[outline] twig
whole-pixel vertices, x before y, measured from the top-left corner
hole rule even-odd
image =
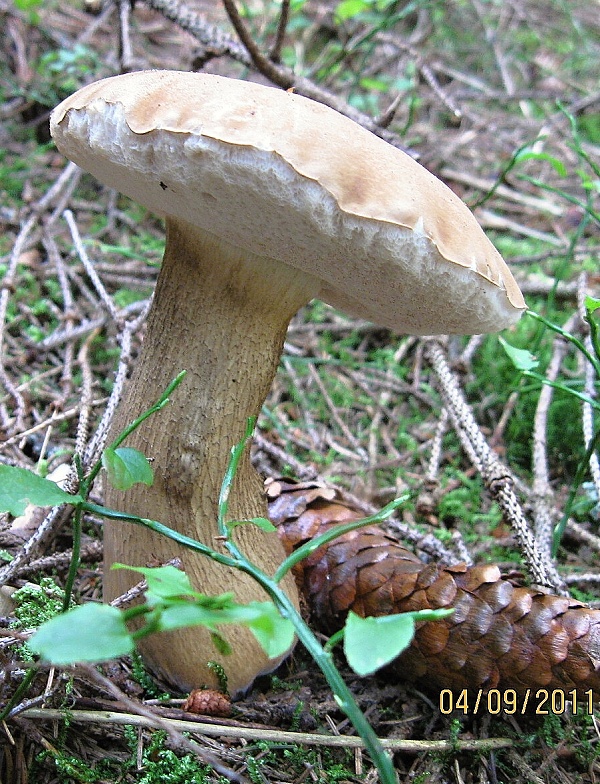
[[[484,10],[477,0],[470,0],[472,5],[483,29],[486,40],[493,51],[506,92],[509,96],[513,95],[515,91],[515,85],[511,74],[509,70],[507,57],[500,47],[497,31],[491,29],[486,22]],[[527,112],[523,112],[527,117]]]
[[[446,408],[442,408],[438,420],[433,438],[431,442],[430,456],[425,475],[425,479],[426,483],[437,484],[442,456],[442,448],[443,438],[447,429],[448,417],[448,412]]]
[[[357,748],[364,748],[364,744],[360,737],[296,732],[272,729],[246,728],[238,724],[231,726],[201,722],[161,718],[145,710],[143,714],[105,711],[69,710],[68,715],[72,722],[107,724],[117,724],[150,727],[158,727],[173,732],[186,732],[216,737],[257,741],[328,747]],[[497,737],[478,740],[473,739],[457,740],[408,740],[381,738],[380,742],[383,747],[390,750],[414,754],[427,753],[439,753],[457,751],[482,751],[486,749],[512,748],[515,742],[508,738]],[[61,710],[45,708],[30,708],[23,715],[31,719],[54,721],[64,719],[65,715]]]
[[[243,46],[226,34],[218,27],[210,23],[200,14],[190,8],[184,3],[177,0],[144,0],[146,5],[162,14],[166,18],[173,22],[197,39],[201,44],[211,50],[217,56],[225,55],[248,67],[252,64],[247,52]]]
[[[113,319],[117,322],[118,316],[118,312],[114,303],[100,279],[89,257],[81,239],[78,228],[71,210],[67,209],[63,214],[66,221],[74,243],[78,256],[84,267],[87,274],[91,281],[105,308]]]
[[[0,358],[4,358],[5,327],[7,323],[7,310],[10,296],[16,287],[16,280],[17,266],[24,248],[37,221],[37,217],[34,213],[25,222],[16,239],[10,254],[9,263],[0,288]],[[5,437],[18,432],[24,428],[24,422],[26,406],[23,398],[9,377],[2,362],[0,366],[0,380],[9,396],[13,399],[15,407],[14,418],[11,424],[9,414],[2,405],[2,424],[6,431]]]
[[[565,581],[567,585],[580,584],[591,584],[596,585],[600,583],[600,573],[573,573],[566,576]]]
[[[69,162],[54,183],[38,203],[35,208],[38,213],[42,214],[52,203],[56,201],[54,208],[52,212],[45,222],[45,229],[48,232],[65,208],[66,204],[70,201],[72,194],[78,184],[83,172],[76,164]]]
[[[382,128],[387,128],[395,118],[396,113],[406,97],[404,92],[399,92],[396,96],[378,117],[376,117],[374,121]]]
[[[427,63],[424,62],[419,65],[419,69],[423,77],[434,93],[439,99],[445,107],[454,117],[457,122],[463,117],[464,112],[457,105],[453,99],[441,86],[438,80],[430,67]]]
[[[72,558],[72,550],[56,553],[36,559],[20,567],[16,571],[15,576],[22,577],[33,574],[59,569],[68,568]],[[96,561],[101,559],[103,550],[101,541],[91,541],[82,547],[80,555],[80,560],[85,561]]]
[[[470,365],[475,354],[482,343],[485,336],[481,335],[472,335],[469,339],[466,345],[460,354],[459,361],[462,364],[466,367]]]
[[[122,72],[127,72],[133,69],[135,62],[131,41],[130,30],[130,22],[132,7],[130,0],[117,0],[119,24],[119,59]]]
[[[284,356],[282,362],[284,368],[289,377],[300,404],[299,408],[304,419],[306,432],[309,434],[315,449],[320,449],[323,444],[323,437],[318,431],[311,412],[311,406],[307,398],[301,381],[292,363],[288,358]]]
[[[78,405],[59,413],[53,412],[52,416],[45,419],[34,426],[22,431],[3,442],[3,448],[20,442],[30,436],[58,423],[67,421],[76,417],[80,411],[80,406]],[[91,406],[95,408],[106,405],[106,398],[96,399],[91,402]],[[41,380],[41,375],[35,378],[36,381]],[[58,368],[50,372],[54,373],[58,373]],[[25,385],[20,385],[23,387],[28,386],[29,382]]]
[[[585,450],[589,449],[595,432],[594,414],[592,405],[584,401],[582,405],[582,425]],[[584,362],[584,391],[590,399],[596,399],[596,385],[599,380],[596,376],[592,364],[580,356],[580,361]],[[585,296],[587,285],[587,275],[584,271],[579,277],[578,284],[578,312],[581,323],[584,324],[585,312]],[[590,457],[589,464],[589,471],[598,497],[600,497],[600,464],[597,453],[593,453]],[[593,356],[594,350],[592,340],[588,329],[584,339],[584,344],[588,352]]]
[[[248,784],[247,780],[235,771],[222,763],[218,757],[203,747],[198,743],[182,734],[182,730],[169,720],[158,716],[139,702],[131,699],[123,692],[108,678],[104,676],[93,666],[80,665],[73,672],[82,674],[114,697],[130,711],[129,718],[145,720],[141,723],[137,721],[132,722],[141,726],[146,726],[164,730],[172,741],[177,747],[185,749],[213,767],[217,773],[238,784]]]
[[[281,5],[275,39],[270,55],[271,62],[279,63],[281,58],[281,53],[285,38],[286,31],[289,20],[290,10],[290,0],[282,0]]]
[[[125,592],[111,601],[110,605],[114,607],[121,608],[130,604],[140,597],[144,593],[148,590],[148,584],[146,579],[142,579]],[[184,568],[180,558],[176,557],[161,565],[171,565],[179,569]]]
[[[95,15],[91,20],[89,24],[81,33],[77,38],[76,43],[82,45],[87,45],[93,38],[96,34],[98,30],[102,29],[109,21],[114,9],[114,4],[112,0],[106,0],[102,3],[102,7],[99,14]]]
[[[592,533],[583,526],[572,519],[567,520],[567,531],[573,536],[584,543],[597,552],[600,553],[600,537]]]
[[[501,414],[496,423],[492,434],[490,438],[490,445],[493,447],[497,445],[502,440],[504,432],[519,400],[519,393],[514,389],[509,395]]]
[[[536,773],[525,761],[522,754],[511,748],[507,753],[507,754],[517,770],[520,770],[524,777],[522,780],[527,782],[527,784],[544,784],[547,779],[543,779],[539,776]]]
[[[53,237],[44,231],[42,238],[43,245],[49,258],[54,264],[61,290],[63,302],[63,319],[66,324],[66,329],[71,330],[75,324],[75,308],[72,294],[63,260],[55,241]],[[62,392],[62,399],[56,408],[62,408],[70,393],[73,385],[72,366],[74,350],[74,341],[69,341],[65,347],[63,368],[61,380]]]
[[[505,184],[497,184],[494,180],[479,176],[469,172],[456,170],[445,166],[440,172],[441,177],[476,188],[487,194],[493,188],[496,195],[515,203],[524,205],[538,211],[557,217],[564,216],[565,207],[550,199],[537,197],[517,190]]]
[[[52,509],[44,519],[31,537],[26,542],[12,561],[0,569],[0,586],[8,583],[21,568],[26,565],[52,534],[62,526],[70,513],[70,507],[60,506]]]
[[[544,232],[505,217],[487,209],[477,209],[477,218],[482,225],[487,228],[493,228],[540,240],[553,246],[565,248],[565,242],[555,235],[548,232]]]
[[[233,0],[222,0],[232,25],[240,37],[242,45],[223,33],[218,27],[210,24],[200,15],[190,9],[178,0],[144,0],[148,6],[159,12],[195,37],[204,45],[249,67],[253,67],[274,84],[285,89],[292,89],[297,93],[329,106],[384,139],[392,145],[412,154],[410,150],[406,149],[398,135],[378,125],[372,118],[353,107],[337,95],[323,88],[305,77],[297,75],[289,68],[266,58],[260,51],[248,32]]]
[[[109,314],[103,313],[99,316],[88,320],[82,320],[79,325],[65,328],[58,329],[36,344],[36,348],[46,351],[57,347],[65,343],[71,342],[92,332],[96,332],[106,325],[110,317]],[[124,307],[120,312],[120,316],[122,320],[128,319],[133,316],[138,316],[146,310],[148,305],[148,301],[136,301]]]
[[[548,558],[552,550],[552,534],[555,521],[553,511],[552,496],[547,455],[547,426],[548,414],[553,397],[554,389],[548,384],[543,384],[539,394],[533,424],[533,437],[532,470],[533,474],[532,499],[534,526],[534,533],[538,544]],[[559,336],[555,339],[551,359],[545,374],[547,380],[554,382],[557,378],[563,361],[568,349],[568,342]],[[563,328],[568,331],[573,328],[578,317],[574,315]]]
[[[360,460],[367,461],[367,455],[364,449],[360,444],[358,439],[354,436],[346,424],[342,419],[323,382],[312,363],[309,363],[308,368],[310,376],[317,386],[334,420],[347,440],[352,446]]]
[[[303,481],[307,481],[315,479],[318,473],[314,467],[301,462],[286,450],[274,444],[271,440],[267,438],[257,429],[254,435],[254,441],[257,447],[279,462],[281,466],[289,465],[297,478]]]
[[[437,377],[445,404],[453,421],[458,434],[472,461],[480,472],[488,491],[500,507],[506,520],[510,523],[516,537],[522,549],[526,563],[536,584],[549,587],[561,594],[565,594],[564,584],[551,560],[539,547],[530,529],[521,506],[513,489],[514,480],[508,468],[504,466],[490,448],[475,419],[454,374],[451,370],[443,349],[438,340],[430,339],[425,342],[425,355]]]
[[[88,354],[90,345],[96,336],[93,331],[83,343],[78,354],[78,363],[82,373],[81,396],[81,406],[77,429],[75,447],[75,454],[82,460],[87,441],[89,436],[89,424],[91,412],[93,377],[88,360]],[[69,491],[71,485],[68,485],[64,488]],[[75,491],[75,484],[71,489]]]
[[[274,84],[284,89],[291,89],[294,85],[293,73],[288,69],[283,68],[264,56],[260,49],[250,34],[236,7],[234,0],[222,0],[222,4],[235,31],[249,55],[254,67]]]
[[[577,293],[577,282],[558,281],[554,278],[544,278],[536,276],[532,276],[525,279],[519,278],[518,282],[524,296],[537,296],[546,297],[551,293],[556,300],[572,300],[576,299]],[[543,259],[537,259],[533,257],[515,259],[511,259],[511,264],[519,263],[523,261],[530,263],[540,260],[544,260],[554,254],[548,253],[543,255]],[[558,255],[563,255],[561,251]]]
[[[132,354],[132,336],[138,331],[145,320],[150,309],[152,300],[150,299],[141,313],[134,318],[125,322],[119,337],[121,349],[115,380],[102,418],[92,438],[86,448],[83,460],[83,464],[85,471],[98,460],[105,445],[109,430],[122,394],[127,377]]]

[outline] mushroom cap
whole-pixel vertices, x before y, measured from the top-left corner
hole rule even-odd
[[[111,77],[86,86],[61,103],[51,115],[51,132],[61,152],[100,180],[161,215],[186,222],[230,245],[302,270],[315,279],[315,296],[350,314],[402,332],[414,334],[479,333],[499,330],[517,321],[526,304],[509,269],[464,203],[443,183],[407,155],[330,108],[299,95],[253,83],[206,74],[170,71],[142,71]]]

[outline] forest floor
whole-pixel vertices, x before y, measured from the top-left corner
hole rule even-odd
[[[336,488],[342,500],[369,515],[409,489],[412,498],[387,524],[427,561],[498,563],[503,572],[537,573],[515,538],[514,524],[481,471],[480,443],[502,463],[515,488],[520,511],[538,542],[543,563],[557,575],[553,585],[598,608],[600,468],[586,452],[599,431],[596,399],[600,380],[579,346],[594,354],[586,311],[599,296],[600,184],[600,5],[596,2],[549,0],[421,2],[294,0],[286,3],[248,2],[241,17],[259,53],[278,49],[274,70],[285,73],[283,62],[305,78],[295,88],[367,123],[375,118],[377,133],[407,150],[465,200],[511,266],[532,310],[565,329],[562,334],[530,314],[503,335],[509,344],[534,354],[538,364],[523,376],[495,336],[430,341],[398,335],[312,302],[292,320],[278,374],[259,420],[253,447],[253,462],[263,477],[287,476]],[[101,450],[116,398],[114,382],[132,367],[143,339],[145,306],[156,280],[164,243],[162,221],[68,165],[49,139],[48,120],[52,107],[85,83],[126,70],[157,68],[205,71],[270,83],[236,37],[225,9],[215,0],[90,4],[0,0],[0,463],[42,470],[53,479],[64,479],[76,454],[87,469]],[[183,696],[152,680],[136,655],[98,666],[27,669],[26,633],[58,608],[73,555],[72,521],[65,514],[29,507],[24,514],[0,517],[0,641],[2,725],[0,780],[6,784],[137,782],[144,784],[234,781],[259,783],[377,781],[377,772],[310,656],[299,646],[275,674],[260,678],[227,716],[200,716],[183,710]],[[595,782],[600,780],[600,727],[592,711],[573,712],[563,698],[542,711],[463,710],[385,672],[358,678],[337,655],[336,662],[377,736],[391,743],[400,783]],[[86,515],[74,593],[78,603],[102,598],[102,521]],[[450,373],[465,396],[464,408],[453,409],[443,386]],[[556,559],[550,553],[551,529],[565,516],[566,528]],[[285,34],[276,45],[280,5],[291,10]],[[103,500],[103,477],[93,486],[91,500]]]

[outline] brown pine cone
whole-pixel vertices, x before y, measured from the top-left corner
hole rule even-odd
[[[391,665],[402,679],[413,681],[428,691],[510,689],[522,694],[528,689],[564,690],[566,699],[570,690],[577,689],[579,699],[590,688],[595,700],[600,699],[600,610],[593,610],[578,601],[544,593],[521,585],[515,575],[503,576],[496,565],[477,566],[426,564],[377,526],[369,526],[341,536],[318,550],[296,567],[296,575],[315,626],[330,634],[341,627],[349,610],[366,617],[424,609],[454,608],[455,612],[441,621],[419,623],[411,646]],[[267,486],[270,519],[276,525],[288,553],[333,525],[360,519],[363,515],[338,501],[332,489],[274,481]]]
[[[191,713],[222,718],[228,718],[231,714],[231,700],[226,694],[214,689],[194,689],[188,696],[182,706],[182,710]]]

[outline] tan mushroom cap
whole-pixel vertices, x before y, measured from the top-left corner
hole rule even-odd
[[[189,223],[234,246],[301,269],[315,279],[315,296],[349,313],[402,332],[417,334],[448,333],[470,334],[500,330],[518,320],[526,305],[512,274],[467,207],[448,187],[408,156],[328,107],[297,95],[261,85],[212,75],[167,71],[143,71],[112,77],[89,85],[61,103],[51,115],[51,132],[60,151],[87,171],[153,211]]]

